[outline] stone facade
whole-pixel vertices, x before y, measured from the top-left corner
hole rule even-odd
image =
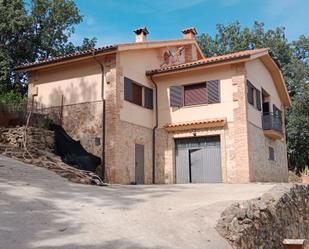
[[[63,106],[63,113],[62,124],[64,128],[73,139],[79,140],[82,146],[89,152],[99,157],[103,156],[102,155],[102,129],[103,125],[102,120],[102,112],[103,108],[102,105],[102,101],[96,101],[98,102],[83,103],[72,105]],[[95,142],[95,138],[100,138],[100,144],[96,145]]]
[[[309,198],[309,185],[287,185],[278,185],[265,194],[260,198],[233,204],[223,212],[217,225],[217,229],[220,234],[229,241],[233,248],[242,249],[253,249],[257,248],[270,249],[274,248],[279,249],[283,248],[283,239],[309,239]]]
[[[237,73],[232,79],[233,85],[237,86],[237,92],[233,96],[233,101],[237,101],[238,105],[237,108],[234,108],[234,119],[233,128],[230,135],[234,141],[233,143],[234,151],[230,151],[233,155],[234,160],[233,171],[235,172],[229,175],[229,182],[236,182],[241,183],[249,182],[249,166],[248,143],[248,125],[247,106],[246,83],[246,75],[245,68],[244,64],[240,64],[234,66]]]
[[[114,139],[119,142],[117,142],[117,159],[118,163],[113,168],[115,171],[115,179],[109,179],[115,182],[120,183],[127,184],[131,182],[135,182],[135,144],[139,144],[144,145],[144,184],[152,184],[152,130],[141,126],[135,125],[124,121],[120,121],[121,129]]]
[[[285,139],[279,140],[274,140],[267,137],[263,134],[263,130],[251,123],[249,123],[248,128],[248,132],[249,138],[248,142],[249,148],[250,170],[250,181],[255,182],[287,182],[288,178],[287,157],[286,146]],[[269,160],[269,146],[274,147],[275,161]]]

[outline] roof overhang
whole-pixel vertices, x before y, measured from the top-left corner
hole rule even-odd
[[[275,84],[276,89],[285,107],[290,107],[291,105],[291,101],[285,82],[284,78],[280,69],[278,65],[275,60],[271,57],[272,56],[268,54],[260,57],[259,58],[263,63],[270,73]]]
[[[15,67],[15,71],[18,72],[26,72],[40,69],[52,66],[56,66],[60,65],[74,62],[91,58],[95,55],[95,56],[104,55],[112,53],[115,53],[117,50],[117,45],[113,45],[111,46],[107,46],[102,48],[87,50],[87,51],[75,53],[44,60],[45,61],[39,61],[22,65]]]
[[[165,130],[170,132],[175,131],[182,131],[187,130],[200,129],[218,127],[223,127],[226,123],[226,118],[216,118],[214,119],[209,119],[193,121],[183,122],[174,123],[168,124],[164,126]]]

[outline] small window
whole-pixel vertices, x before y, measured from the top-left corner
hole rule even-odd
[[[275,160],[274,149],[273,147],[269,147],[269,160],[274,161]]]
[[[252,105],[254,107],[260,111],[261,111],[261,91],[254,87],[254,86],[248,79],[247,82],[247,95],[248,103]]]
[[[184,104],[185,106],[201,104],[206,104],[207,102],[207,97],[206,82],[192,85],[185,85],[184,88]]]
[[[151,88],[145,87],[144,88],[144,107],[145,107],[149,109],[153,109],[153,90]]]
[[[153,109],[153,91],[151,88],[145,87],[139,84],[128,78],[124,77],[124,98],[125,100],[140,106],[142,106],[149,109]]]

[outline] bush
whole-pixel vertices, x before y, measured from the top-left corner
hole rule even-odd
[[[16,92],[12,90],[8,92],[0,94],[0,103],[6,105],[11,105],[9,104],[16,105],[23,103],[25,101],[25,97],[24,97],[19,93]]]

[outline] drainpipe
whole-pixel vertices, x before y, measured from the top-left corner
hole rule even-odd
[[[153,79],[151,74],[150,79],[151,81],[155,87],[155,126],[153,127],[152,134],[152,144],[153,148],[152,153],[152,165],[153,163],[152,178],[153,184],[155,184],[155,177],[156,161],[155,157],[156,153],[156,141],[155,143],[156,135],[156,130],[158,126],[158,99],[157,94],[158,90],[157,89],[157,85],[155,81]]]
[[[103,182],[105,179],[105,122],[105,107],[104,88],[104,67],[102,63],[96,58],[95,54],[95,50],[92,51],[92,56],[95,61],[99,64],[101,71],[101,89],[102,107],[103,111],[102,116],[102,157],[102,176]]]

